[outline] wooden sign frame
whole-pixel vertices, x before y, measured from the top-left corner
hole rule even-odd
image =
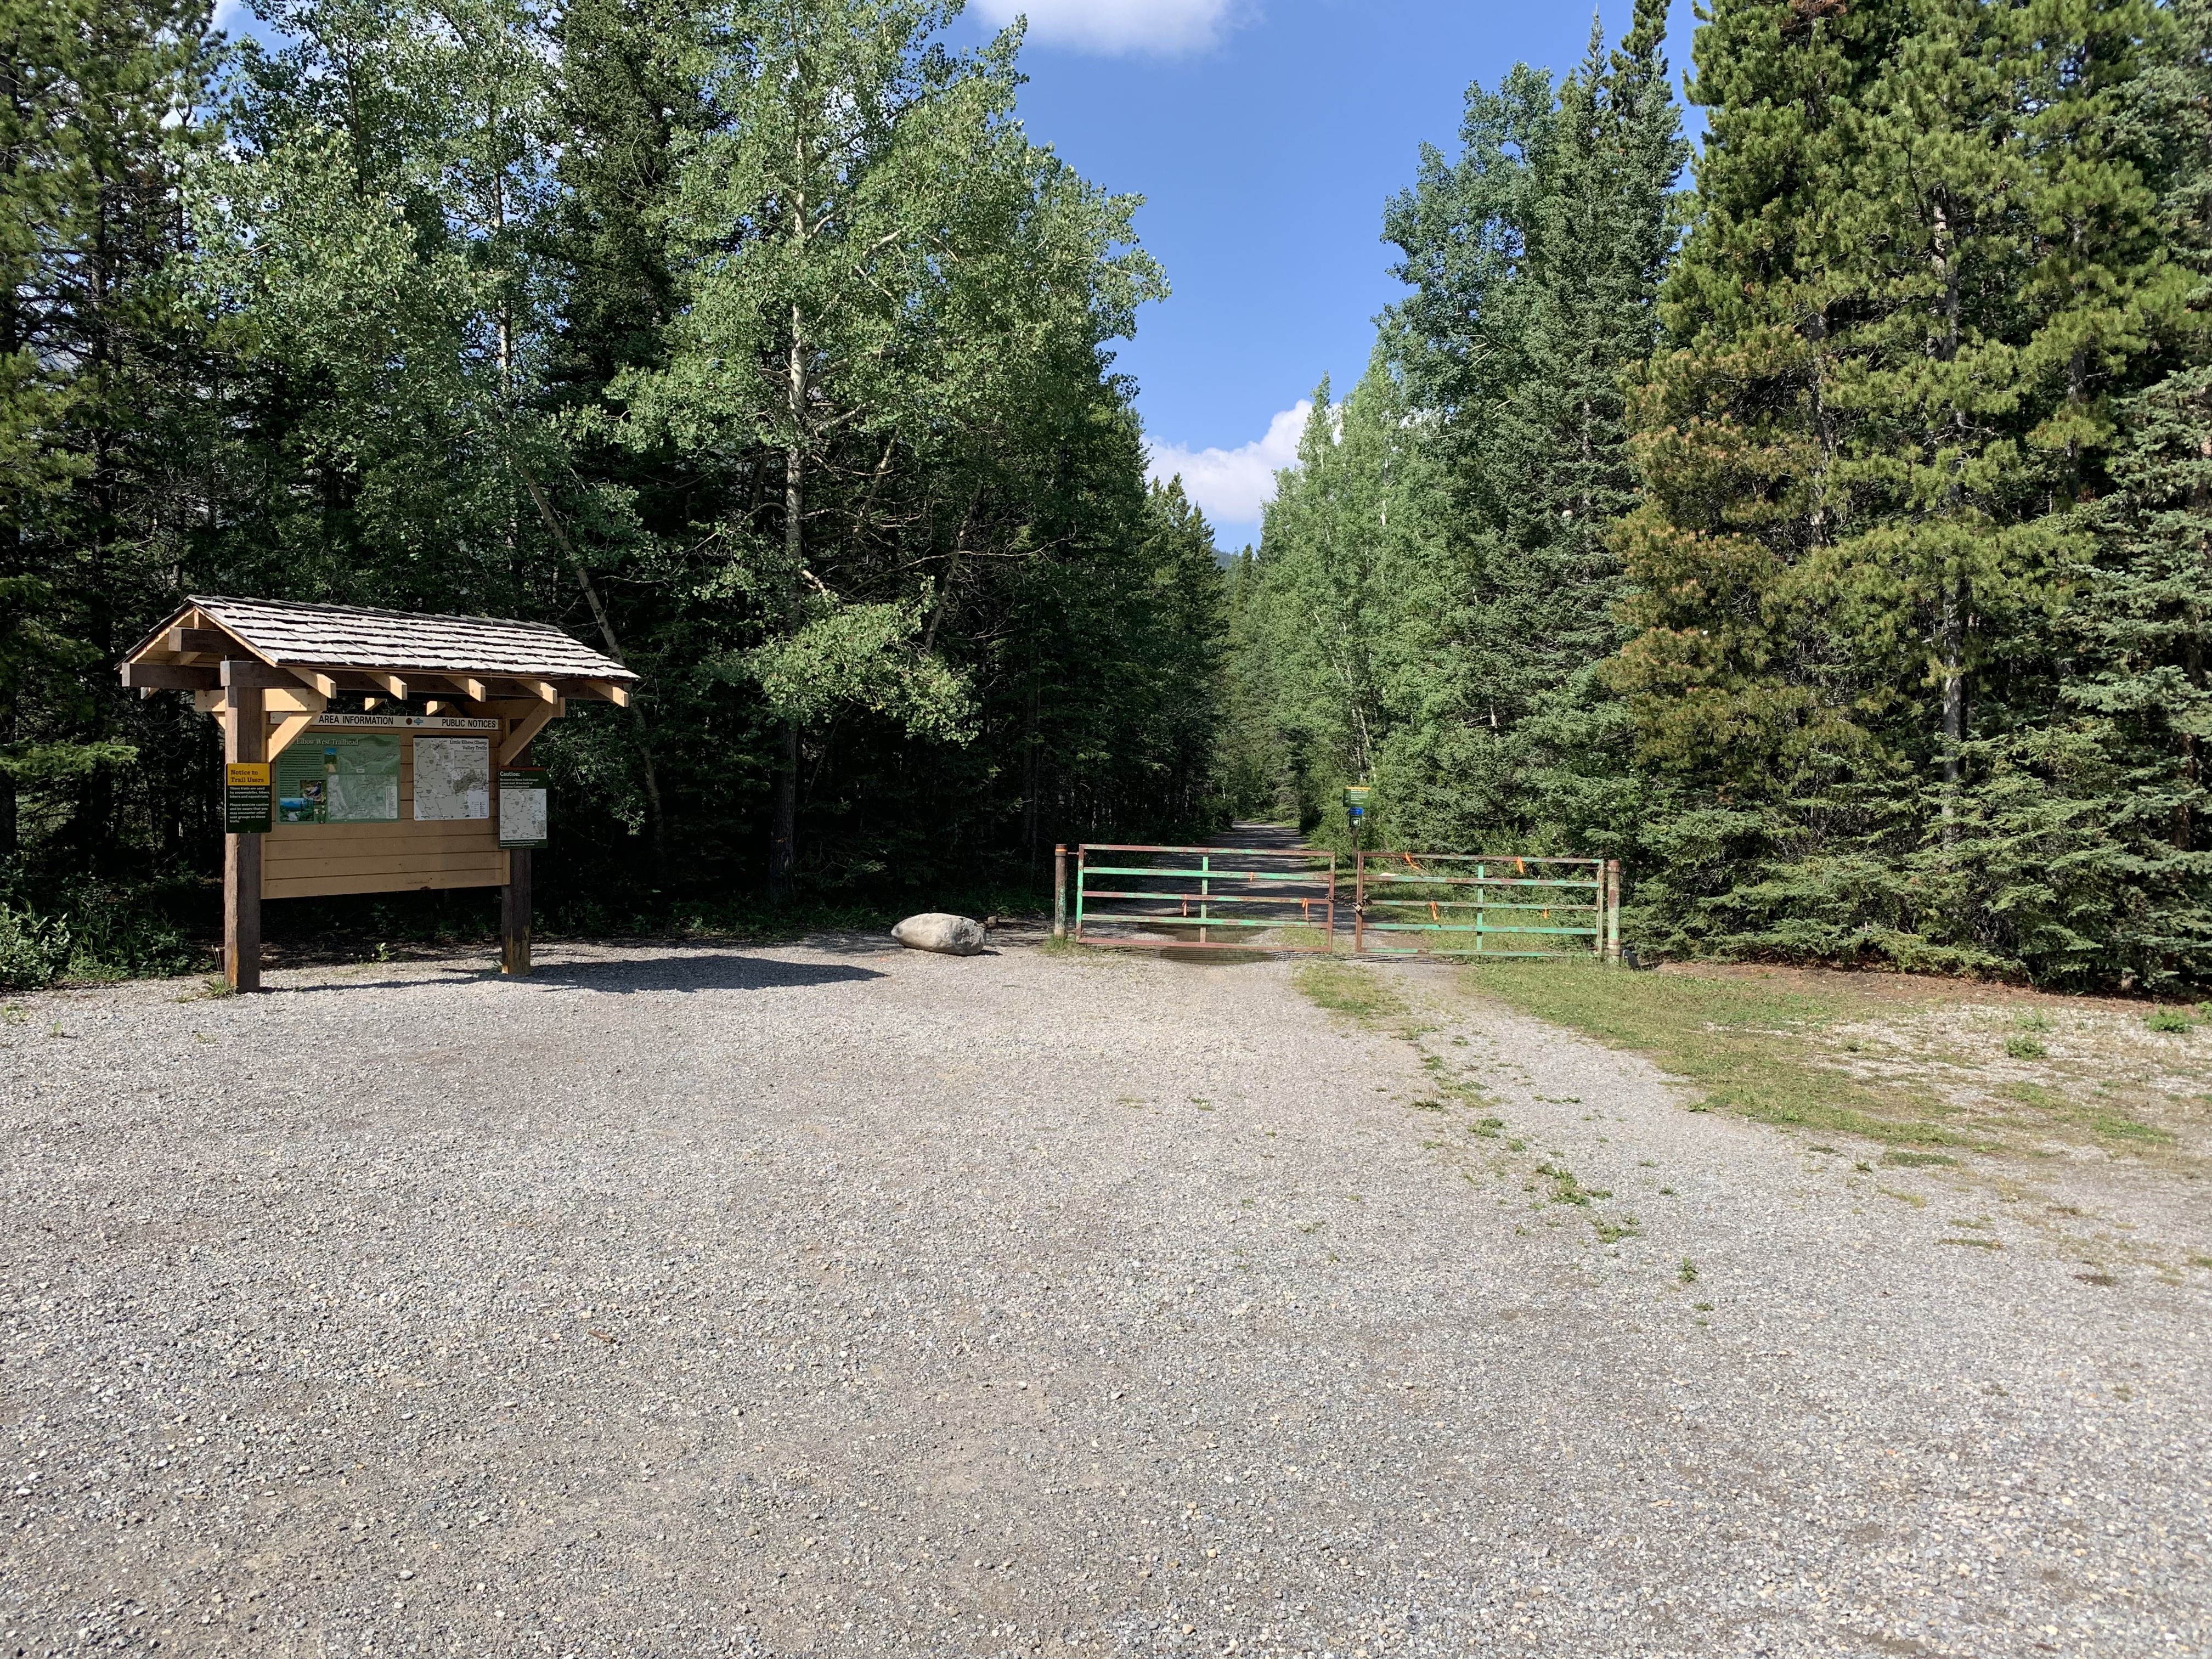
[[[397,819],[358,822],[272,823],[265,832],[225,833],[223,961],[227,981],[240,992],[258,990],[262,902],[269,898],[490,886],[501,888],[501,971],[520,975],[531,971],[532,852],[498,845],[500,773],[527,763],[531,743],[579,696],[628,705],[634,673],[544,624],[257,600],[195,599],[176,612],[125,658],[119,672],[142,695],[190,690],[198,708],[222,723],[226,765],[270,765],[297,742],[365,728],[401,735]],[[439,737],[483,737],[489,751],[485,817],[416,818],[413,772],[420,739]],[[361,713],[331,706],[344,692],[361,695]]]

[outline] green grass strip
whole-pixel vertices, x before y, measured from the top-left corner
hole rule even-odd
[[[1816,1040],[1821,1030],[1863,1012],[1843,1000],[1779,990],[1757,981],[1678,973],[1634,973],[1578,961],[1471,963],[1464,971],[1467,987],[1532,1016],[1578,1030],[1609,1046],[1644,1054],[1662,1069],[1704,1090],[1701,1109],[1722,1109],[1767,1123],[1855,1135],[1887,1144],[1979,1146],[1980,1141],[1936,1121],[1951,1109],[1927,1091],[1859,1079],[1819,1063]]]

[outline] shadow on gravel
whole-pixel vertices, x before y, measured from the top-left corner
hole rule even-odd
[[[906,953],[907,949],[886,933],[825,931],[806,934],[804,942],[807,947],[826,954],[873,957],[896,957]],[[1037,945],[1049,939],[1048,927],[1042,924],[1009,923],[991,927],[985,949],[975,954],[981,958],[1000,956],[1000,945]]]
[[[511,982],[521,987],[545,985],[617,994],[671,990],[763,989],[816,986],[871,980],[885,976],[878,970],[852,966],[786,962],[738,955],[705,955],[623,960],[540,963],[528,977]],[[338,978],[326,983],[272,988],[276,994],[289,996],[343,994],[380,988],[403,989],[502,980],[495,967],[458,969],[444,968],[411,977]]]
[[[745,990],[807,987],[872,980],[885,976],[878,970],[854,966],[787,962],[737,955],[714,955],[619,961],[556,963],[537,966],[526,982],[570,987],[611,994],[665,991]]]

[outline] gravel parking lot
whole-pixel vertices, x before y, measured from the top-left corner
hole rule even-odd
[[[2212,1372],[2203,1268],[2087,1267],[2064,1231],[1939,1170],[1868,1175],[1783,1133],[1685,1106],[1642,1062],[1465,1000],[1441,975],[1394,969],[1431,1012],[1419,1041],[1352,1026],[1309,1005],[1279,962],[1220,966],[1007,947],[964,961],[835,938],[787,948],[555,947],[530,981],[503,981],[477,961],[285,971],[257,999],[189,999],[197,981],[18,998],[1,1030],[8,1154],[0,1224],[0,1655],[2194,1655],[2212,1651]]]

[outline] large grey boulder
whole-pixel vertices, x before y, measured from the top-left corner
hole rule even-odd
[[[986,931],[982,924],[970,918],[948,913],[924,913],[904,919],[891,930],[893,938],[908,948],[964,956],[981,953],[986,945]]]

